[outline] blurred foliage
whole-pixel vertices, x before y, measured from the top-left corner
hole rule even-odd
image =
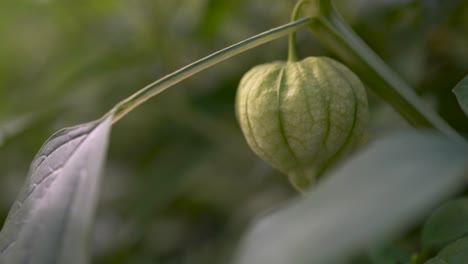
[[[0,221],[4,219],[26,175],[29,164],[42,143],[57,129],[98,118],[119,101],[145,85],[201,57],[260,32],[287,22],[294,1],[276,0],[152,0],[119,1],[115,0],[83,1],[59,0],[0,0]],[[95,258],[93,263],[222,263],[230,259],[235,244],[247,225],[255,216],[295,195],[287,180],[253,155],[242,137],[234,116],[234,95],[241,76],[254,65],[286,58],[286,39],[270,43],[232,59],[187,80],[152,100],[114,126],[92,248]],[[336,0],[337,6],[360,36],[399,73],[460,132],[468,134],[468,123],[450,89],[468,73],[468,2],[461,0],[406,0],[352,1]],[[406,125],[384,102],[371,96],[372,118],[369,139]],[[315,41],[308,31],[298,34],[298,43],[302,55],[333,55]]]

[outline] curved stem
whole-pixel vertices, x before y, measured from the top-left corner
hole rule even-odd
[[[104,117],[111,115],[113,115],[113,124],[119,120],[124,116],[150,98],[162,92],[173,85],[201,71],[238,54],[260,45],[285,36],[307,26],[311,21],[312,18],[308,17],[277,27],[252,37],[233,45],[212,54],[180,69],[148,85],[135,93],[126,99],[120,102],[111,109]]]
[[[296,41],[296,35],[295,31],[291,33],[290,33],[288,41],[289,41],[288,46],[288,61],[290,62],[297,61],[299,57],[298,55]],[[298,17],[301,9],[303,5],[309,2],[309,0],[299,0],[296,4],[291,15],[291,19],[290,20],[291,22],[296,21]]]
[[[320,10],[321,16],[313,18],[310,24],[310,28],[320,41],[342,58],[348,65],[355,72],[367,83],[369,88],[382,98],[394,108],[411,124],[416,127],[433,127],[452,139],[465,140],[434,111],[425,104],[409,85],[404,82],[397,74],[386,65],[384,61],[375,54],[357,35],[343,20],[332,4],[331,0],[320,0]]]

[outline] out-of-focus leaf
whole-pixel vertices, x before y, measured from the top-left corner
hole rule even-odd
[[[454,94],[455,94],[462,109],[468,117],[468,75],[467,75],[459,82],[453,90]]]
[[[424,263],[427,264],[447,264],[446,262],[438,258],[435,258],[431,259]]]
[[[426,262],[426,264],[464,264],[468,263],[468,237],[465,237],[454,242],[445,247],[442,251],[440,251],[436,257]]]
[[[305,196],[297,199],[281,210],[263,218],[254,226],[241,247],[236,264],[282,264],[325,263],[344,260],[355,254],[373,249],[405,230],[434,206],[464,186],[468,163],[468,147],[466,143],[455,142],[436,134],[415,132],[414,131],[395,135],[375,143],[325,177],[323,182]]]
[[[451,242],[464,236],[468,235],[468,198],[464,198],[456,200],[447,203],[442,206],[433,213],[424,226],[422,234],[423,247],[435,247],[440,248]]]
[[[390,247],[380,250],[376,250],[375,252],[371,252],[369,255],[369,259],[371,260],[373,264],[389,264],[406,263],[409,259],[410,261],[412,254],[415,252],[412,252],[408,249],[395,246],[390,246]]]
[[[0,263],[17,264],[29,263],[42,264],[56,263],[79,264],[87,263],[87,247],[89,228],[92,222],[99,192],[100,172],[103,165],[111,124],[111,117],[102,121],[89,123],[62,130],[53,135],[44,145],[36,156],[31,165],[29,174],[17,199],[13,205],[0,235]]]

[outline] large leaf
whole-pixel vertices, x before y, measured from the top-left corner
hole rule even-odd
[[[468,198],[463,198],[448,202],[436,210],[427,221],[424,226],[422,234],[423,247],[432,247],[439,248],[451,242],[464,236],[468,235]]]
[[[455,94],[462,109],[468,117],[468,75],[467,75],[459,82],[453,90],[454,94]]]
[[[62,130],[53,135],[44,145],[36,156],[31,165],[28,177],[17,199],[11,209],[0,235],[0,263],[17,264],[33,263],[38,264],[82,264],[87,262],[87,247],[89,230],[93,217],[99,192],[100,172],[103,165],[111,124],[111,117],[102,121],[85,124]]]
[[[438,253],[436,257],[426,262],[426,264],[464,264],[468,263],[468,237],[465,237],[454,242],[445,247],[442,251]]]
[[[362,152],[325,177],[324,181],[305,196],[297,199],[282,209],[265,217],[255,224],[240,249],[236,264],[282,264],[325,263],[343,260],[357,253],[373,249],[407,229],[445,198],[463,187],[468,166],[468,145],[463,142],[454,142],[438,135],[413,131],[395,135],[373,144],[366,150]]]

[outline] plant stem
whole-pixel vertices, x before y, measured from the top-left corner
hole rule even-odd
[[[162,92],[168,88],[181,81],[201,71],[238,54],[260,45],[285,36],[292,32],[296,31],[307,26],[311,22],[311,17],[298,20],[292,22],[267,31],[252,37],[233,45],[212,54],[182,68],[148,85],[135,93],[126,99],[120,102],[116,105],[104,116],[113,115],[113,123],[117,122],[124,116],[141,104],[150,98]]]
[[[291,62],[297,61],[299,57],[298,54],[297,50],[296,37],[296,32],[294,31],[290,33],[288,41],[288,61]],[[310,1],[306,0],[299,0],[296,4],[291,15],[291,19],[290,20],[291,22],[297,20],[299,14],[302,6]]]
[[[460,140],[465,140],[436,113],[428,107],[424,103],[413,90],[402,80],[363,42],[341,18],[333,6],[330,0],[320,0],[320,16],[300,19],[262,33],[221,50],[184,67],[148,85],[126,99],[120,102],[104,116],[113,115],[113,123],[118,121],[127,114],[145,101],[181,81],[199,72],[231,57],[260,45],[290,34],[289,43],[289,60],[297,60],[297,54],[295,46],[295,36],[294,32],[308,25],[318,38],[339,55],[370,87],[375,92],[391,105],[411,124],[416,127],[431,127],[437,129],[448,137]],[[292,15],[292,19],[296,18],[302,5],[308,0],[300,0],[296,5]]]
[[[320,10],[321,16],[313,18],[310,24],[310,29],[314,32],[318,39],[331,49],[338,55],[368,84],[369,88],[395,108],[409,123],[416,127],[433,127],[452,139],[463,140],[465,139],[460,135],[441,118],[438,114],[428,107],[424,103],[409,85],[408,85],[377,56],[352,30],[344,21],[334,7],[330,0],[320,0]]]

